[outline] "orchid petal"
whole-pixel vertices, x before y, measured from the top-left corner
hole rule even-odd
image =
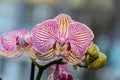
[[[69,16],[65,14],[61,14],[56,17],[55,18],[56,22],[57,21],[59,25],[59,37],[64,38],[65,38],[67,31],[67,30],[69,26],[73,21],[70,16]]]
[[[51,69],[52,73],[48,78],[47,80],[73,80],[73,78],[72,74],[68,73],[68,69],[67,65],[64,65],[57,64],[50,66],[50,71]]]
[[[45,53],[47,54],[42,54],[38,52],[37,54],[36,52],[36,57],[41,60],[44,61],[50,61],[55,59],[55,53],[53,49],[52,49],[47,52]]]
[[[59,73],[59,78],[54,78],[57,76],[57,75],[52,73],[51,76],[50,74],[47,80],[74,80],[72,74],[65,72],[61,72],[63,73]],[[55,76],[55,77],[54,77],[54,76]]]
[[[68,72],[68,65],[66,64],[59,64],[59,68],[61,74],[63,72]],[[52,65],[51,67],[50,65],[50,69],[53,73],[55,71],[56,67],[56,65]]]
[[[20,30],[18,30],[6,33],[1,36],[1,40],[2,48],[6,51],[13,51],[19,46],[15,45],[17,44],[17,39],[19,35],[24,35],[28,33],[28,31],[24,29]]]
[[[25,29],[19,29],[21,30],[17,30],[13,31],[20,35],[24,35],[29,33],[30,32]]]
[[[20,56],[21,56],[24,51],[25,50],[17,49],[15,51],[9,52],[4,51],[0,51],[0,55],[8,58],[16,58]]]
[[[60,72],[68,72],[68,66],[64,64],[65,65],[59,65]]]
[[[36,57],[35,53],[36,55],[36,51],[33,47],[29,47],[27,51],[27,53],[30,58],[35,59]]]
[[[71,50],[75,56],[80,56],[84,55],[87,49],[91,44],[94,37],[93,33],[87,26],[83,24],[78,22],[75,22],[71,24],[68,29],[68,34],[67,38],[70,43],[71,49]]]
[[[74,55],[72,54],[74,53],[68,52],[66,57],[64,58],[66,62],[70,63],[71,64],[77,64],[81,62],[81,61],[85,59],[85,56],[77,57]]]
[[[53,46],[56,40],[55,39],[57,38],[58,28],[59,28],[57,22],[56,21],[51,19],[52,20],[48,20],[40,24],[38,24],[33,28],[32,33],[32,39],[34,47],[39,51],[43,53],[45,53],[50,50]]]

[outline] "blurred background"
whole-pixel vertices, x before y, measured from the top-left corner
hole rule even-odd
[[[75,79],[76,80],[120,80],[120,0],[0,0],[0,35],[1,35],[9,31],[10,31],[23,28],[30,30],[38,23],[42,22],[47,19],[53,18],[59,14],[64,13],[69,15],[75,20],[83,23],[90,27],[93,31],[95,36],[94,43],[96,43],[99,47],[101,51],[107,55],[108,59],[107,63],[105,67],[99,70],[91,70],[80,68],[79,72],[74,71],[70,65],[69,70],[74,75]],[[29,58],[28,58],[26,54],[25,54],[20,57],[16,59],[8,59],[1,56],[0,57],[0,77],[4,80],[30,80],[30,76],[31,62]],[[50,73],[47,69],[42,76],[42,80],[46,80],[46,79]],[[37,74],[37,69],[36,72]]]

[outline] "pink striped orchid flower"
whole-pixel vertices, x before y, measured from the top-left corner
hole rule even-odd
[[[49,76],[47,80],[73,80],[73,78],[72,74],[68,73],[68,66],[66,65],[61,65],[55,64],[57,65],[52,65],[51,69],[52,67],[52,72],[54,72],[50,75]]]
[[[94,36],[92,31],[85,25],[79,22],[72,20],[71,17],[65,14],[61,14],[59,15],[53,19],[47,20],[41,23],[36,25],[32,30],[32,40],[34,47],[42,54],[37,54],[37,57],[42,60],[45,61],[51,60],[57,58],[62,58],[67,62],[73,64],[77,64],[81,62],[85,57],[86,50],[88,49],[88,48],[92,43]]]
[[[0,55],[1,55],[8,58],[16,58],[22,55],[22,53],[26,51],[29,56],[33,59],[35,59],[35,50],[33,49],[31,39],[28,31],[24,29],[20,29],[22,30],[17,30],[3,34],[0,39],[1,39],[2,50],[0,51]]]

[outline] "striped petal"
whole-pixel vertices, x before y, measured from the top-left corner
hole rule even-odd
[[[36,57],[35,53],[36,55],[36,51],[33,47],[29,47],[27,51],[27,53],[30,58],[35,59]]]
[[[36,57],[41,60],[44,61],[50,61],[55,59],[55,51],[52,49],[47,52],[45,53],[47,54],[42,54],[38,52],[36,53]]]
[[[59,64],[59,69],[60,73],[64,72],[68,72],[68,65],[66,64]],[[50,69],[53,73],[54,72],[56,68],[56,64],[51,66],[50,65]]]
[[[49,51],[53,46],[55,42],[57,37],[58,29],[59,28],[57,22],[56,21],[51,19],[52,20],[48,20],[40,24],[38,24],[33,28],[32,33],[32,41],[35,48],[39,51],[43,53],[45,53]]]
[[[72,53],[76,56],[80,56],[84,55],[87,49],[91,44],[94,37],[93,33],[87,26],[83,24],[78,22],[76,22],[72,23],[69,27],[68,32],[67,41],[70,42],[71,49]]]
[[[4,51],[0,51],[0,55],[8,58],[16,58],[22,55],[22,54],[24,50],[18,49],[14,50],[16,51],[8,52]]]
[[[17,39],[19,35],[24,35],[28,33],[29,32],[24,29],[21,30],[18,30],[6,33],[1,36],[1,40],[2,48],[6,51],[13,51],[17,48],[17,44],[16,46],[17,42]]]
[[[68,65],[66,64],[67,65],[63,64],[65,65],[59,65],[60,72],[68,72]]]
[[[61,72],[63,73],[59,73],[58,75],[53,73],[50,75],[49,76],[47,80],[74,80],[72,74],[65,72]],[[55,77],[58,76],[57,78]]]
[[[77,64],[84,60],[85,58],[85,56],[77,57],[74,55],[72,54],[74,53],[68,52],[66,57],[64,58],[66,62],[67,62],[71,64]]]
[[[65,14],[61,14],[56,17],[55,18],[56,22],[57,21],[59,25],[59,37],[64,38],[66,37],[67,30],[69,26],[73,21],[70,16],[69,16]]]

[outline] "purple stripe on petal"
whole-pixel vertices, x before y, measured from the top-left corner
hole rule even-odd
[[[52,20],[48,20],[40,24],[37,24],[32,30],[32,41],[35,48],[39,51],[43,53],[44,53],[50,50],[53,46],[56,40],[54,39],[56,39],[58,35],[57,36],[58,32],[58,27],[59,29],[57,22],[56,21],[51,19]]]
[[[71,49],[74,55],[76,56],[80,56],[84,55],[87,49],[91,44],[94,37],[93,32],[85,25],[81,23],[77,22],[74,22],[69,26],[68,31],[68,37],[67,35],[68,42],[70,42]]]

